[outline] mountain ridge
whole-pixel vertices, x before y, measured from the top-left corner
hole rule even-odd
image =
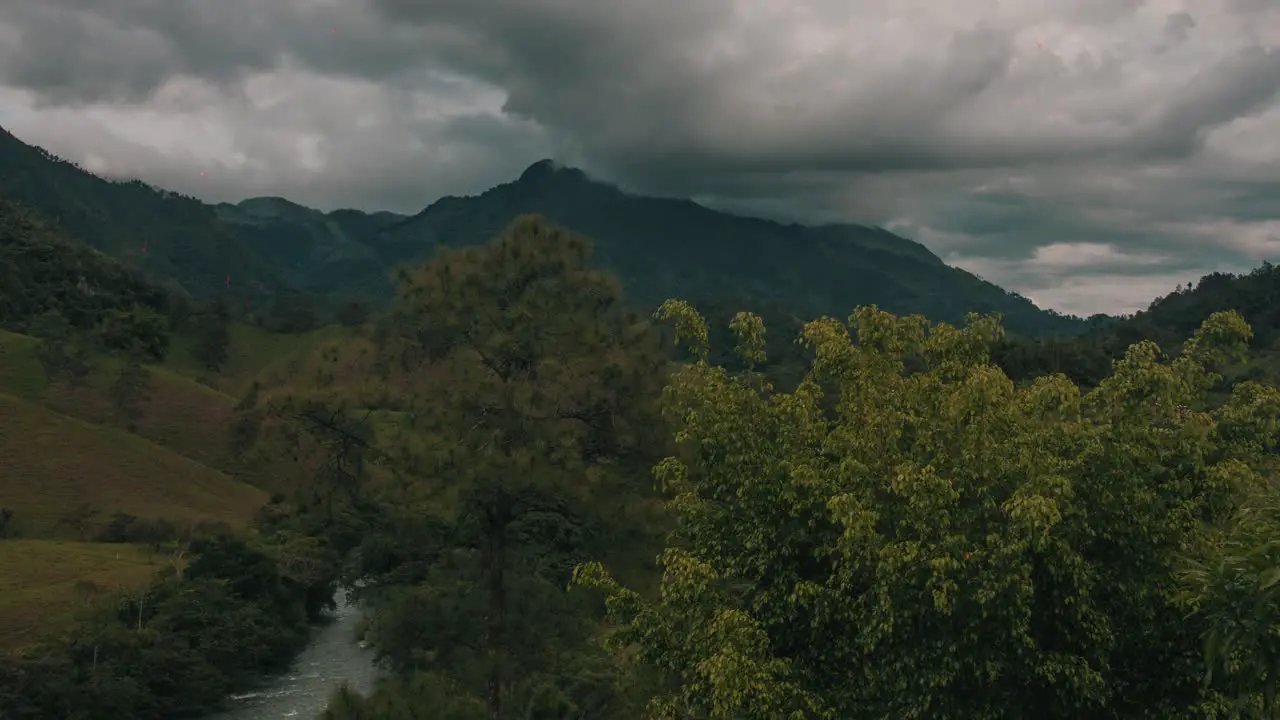
[[[619,275],[633,303],[651,307],[672,296],[696,301],[753,301],[786,305],[807,316],[845,316],[857,306],[873,304],[900,314],[919,313],[935,321],[962,322],[967,312],[1000,312],[1011,332],[1032,336],[1074,335],[1085,328],[1083,320],[1036,307],[1031,301],[947,264],[921,244],[879,227],[851,224],[802,225],[722,212],[692,200],[637,195],[591,177],[585,171],[546,159],[531,164],[515,179],[471,196],[444,196],[412,215],[344,209],[324,212],[278,196],[250,197],[239,202],[210,204],[137,181],[108,181],[5,133],[0,134],[0,192],[58,222],[69,234],[143,271],[149,278],[196,296],[238,293],[237,302],[267,302],[272,294],[301,293],[326,297],[363,297],[378,304],[391,298],[390,273],[396,266],[426,261],[441,247],[486,243],[518,215],[537,214],[594,240],[596,264]]]
[[[919,243],[877,227],[850,224],[800,225],[722,212],[690,200],[636,195],[594,179],[581,170],[542,159],[528,167],[518,178],[469,197],[445,196],[413,215],[382,229],[366,242],[391,263],[424,261],[437,246],[477,244],[493,236],[515,215],[534,213],[592,238],[600,264],[618,273],[631,298],[649,306],[674,295],[692,300],[733,297],[785,303],[810,316],[845,315],[858,305],[873,304],[897,313],[921,313],[936,321],[962,322],[966,312],[1002,312],[1011,331],[1029,335],[1071,335],[1083,330],[1084,320],[1037,308],[1031,301],[948,265]]]

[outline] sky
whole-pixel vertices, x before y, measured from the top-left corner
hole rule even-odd
[[[0,127],[104,176],[131,177],[215,202],[275,194],[314,207],[416,212],[442,196],[473,194],[516,177],[530,163],[548,156],[635,192],[692,198],[725,209],[786,220],[876,223],[921,242],[947,261],[1059,311],[1081,315],[1131,312],[1210,271],[1240,272],[1280,257],[1280,2],[1273,0],[498,0],[0,0]]]

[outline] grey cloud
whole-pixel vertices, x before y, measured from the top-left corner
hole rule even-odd
[[[1182,42],[1188,39],[1190,32],[1196,25],[1194,18],[1188,12],[1182,11],[1170,15],[1166,18],[1165,27],[1165,36],[1169,39],[1175,42]]]
[[[855,220],[891,226],[1017,290],[1079,310],[1090,302],[1136,304],[1135,292],[1184,272],[1246,265],[1264,253],[1280,177],[1280,50],[1280,7],[1272,0],[1206,0],[1196,6],[1140,0],[785,1],[573,0],[219,0],[0,0],[0,87],[0,98],[14,109],[1,120],[23,137],[80,160],[92,154],[103,168],[216,200],[271,193],[326,208],[342,205],[415,211],[443,194],[475,192],[512,177],[534,159],[550,154],[635,191],[699,198],[720,207],[797,220]]]

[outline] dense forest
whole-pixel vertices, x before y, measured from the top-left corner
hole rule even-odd
[[[125,259],[39,207],[0,200],[0,403],[0,461],[0,499],[0,566],[31,573],[55,551],[140,553],[135,582],[103,586],[75,575],[44,595],[0,594],[1,609],[71,603],[35,640],[0,625],[0,719],[197,717],[295,656],[342,586],[364,611],[363,637],[384,673],[370,692],[340,687],[328,701],[328,720],[667,718],[1280,718],[1280,488],[1276,481],[1280,399],[1275,372],[1280,272],[1268,264],[1247,276],[1211,275],[1128,318],[1055,319],[1014,298],[991,305],[980,288],[918,250],[864,229],[824,242],[890,277],[974,290],[965,316],[888,281],[840,312],[818,310],[840,299],[701,284],[657,303],[651,295],[673,288],[626,264],[635,259],[556,218],[510,213],[484,243],[469,238],[482,224],[455,197],[417,216],[345,222],[406,245],[428,225],[437,238],[346,297],[294,281],[314,266],[254,255],[279,270],[280,286],[253,303],[226,284],[192,294],[185,279]],[[275,200],[220,208],[208,221],[241,243],[291,214],[314,234],[334,231],[312,211]],[[485,201],[511,210],[513,192],[548,193],[562,185],[652,207],[572,172],[540,166]],[[112,465],[116,446],[145,459],[95,484],[33,456],[68,454],[45,427],[89,447],[86,465]],[[647,247],[673,275],[715,272],[715,253],[692,260]],[[695,207],[680,207],[714,230],[723,220]],[[1022,332],[1007,331],[1001,309],[1021,314]],[[369,259],[365,280],[389,267]]]

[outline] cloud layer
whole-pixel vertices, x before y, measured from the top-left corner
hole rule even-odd
[[[23,138],[106,174],[129,175],[213,200],[272,193],[317,206],[416,211],[441,195],[471,193],[512,178],[531,161],[549,155],[641,192],[691,196],[723,207],[791,219],[873,221],[919,240],[946,259],[1053,308],[1080,314],[1129,311],[1210,270],[1241,271],[1280,254],[1280,5],[1271,0],[910,0],[622,0],[588,3],[571,0],[53,0],[0,0],[0,122]]]

